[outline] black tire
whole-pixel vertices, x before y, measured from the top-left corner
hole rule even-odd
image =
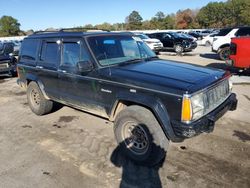
[[[207,42],[206,40],[205,45],[207,47],[211,46],[211,44],[208,40]]]
[[[219,56],[221,60],[228,60],[229,59],[230,51],[230,47],[223,47],[225,48],[221,48],[219,51]]]
[[[120,112],[117,116],[114,123],[114,131],[116,139],[120,147],[122,152],[135,163],[142,165],[148,166],[152,166],[157,164],[162,161],[162,160],[166,155],[167,149],[169,144],[169,140],[166,137],[161,127],[151,111],[143,107],[139,106],[129,106]]]
[[[27,89],[27,97],[28,103],[30,108],[35,114],[40,116],[48,113],[51,112],[51,111],[53,107],[53,102],[49,100],[45,99],[45,98],[42,92],[36,82],[30,82]]]
[[[179,54],[183,53],[184,49],[182,45],[178,44],[176,45],[175,45],[174,49],[177,54]]]

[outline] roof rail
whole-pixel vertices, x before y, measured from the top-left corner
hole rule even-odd
[[[51,30],[37,31],[32,34],[48,33],[61,32],[102,32],[100,31],[111,32],[108,30],[104,30],[96,28],[81,27],[78,27],[74,28],[67,28],[55,29]]]

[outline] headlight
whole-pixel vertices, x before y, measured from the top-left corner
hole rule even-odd
[[[188,123],[188,122],[196,120],[203,116],[204,112],[204,97],[203,93],[200,93],[191,97],[184,95],[183,99],[182,110],[182,121]]]
[[[203,116],[204,112],[204,106],[203,95],[204,97],[203,93],[201,93],[192,97],[191,98],[192,109],[193,113],[192,116],[193,114],[192,120],[196,120]]]
[[[230,77],[229,80],[229,88],[231,92],[233,88],[233,86],[232,77]]]

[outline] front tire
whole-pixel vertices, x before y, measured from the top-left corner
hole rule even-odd
[[[221,60],[228,60],[229,59],[230,51],[230,47],[223,47],[225,48],[221,48],[219,52],[219,56]]]
[[[183,48],[180,44],[177,44],[174,49],[177,54],[179,54],[183,53],[184,49]]]
[[[49,100],[45,99],[45,98],[42,92],[36,82],[32,82],[28,85],[27,92],[27,97],[28,103],[30,108],[35,114],[40,116],[48,113],[51,112],[51,111],[53,107],[53,102]]]
[[[156,119],[152,113],[147,109],[143,107],[139,106],[129,106],[120,112],[116,118],[114,124],[114,131],[116,139],[118,143],[121,148],[121,150],[127,157],[131,159],[136,163],[142,165],[150,166],[155,165],[161,161],[165,157],[167,149],[169,144],[169,140],[166,137],[161,127]]]

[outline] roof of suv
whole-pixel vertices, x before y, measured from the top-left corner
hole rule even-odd
[[[45,38],[52,37],[79,37],[90,36],[94,36],[111,35],[134,35],[130,32],[69,32],[58,31],[54,32],[48,32],[36,33],[29,36],[26,38]]]

